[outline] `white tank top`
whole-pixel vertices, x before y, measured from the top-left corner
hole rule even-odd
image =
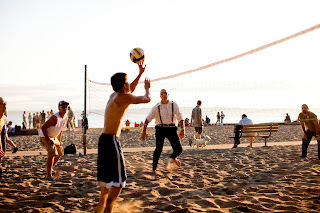
[[[68,118],[66,113],[63,118],[59,115],[59,112],[51,116],[56,116],[58,120],[56,125],[55,126],[51,126],[48,128],[47,129],[47,133],[49,137],[53,137],[53,138],[58,136],[62,130],[65,125],[66,125]],[[40,128],[39,137],[45,137],[41,129]]]

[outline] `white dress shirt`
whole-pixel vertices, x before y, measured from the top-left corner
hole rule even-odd
[[[183,117],[180,111],[178,106],[175,102],[171,101],[170,100],[167,104],[163,104],[160,102],[154,106],[149,114],[146,118],[147,119],[149,123],[154,119],[155,119],[155,125],[157,125],[161,124],[161,121],[162,119],[162,124],[173,124],[177,125],[179,121],[183,120]],[[160,118],[159,113],[158,106],[160,106],[161,119],[160,121]],[[172,102],[173,104],[173,112],[173,123],[172,120]]]

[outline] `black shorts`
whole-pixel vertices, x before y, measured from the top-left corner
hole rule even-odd
[[[202,127],[195,127],[195,131],[199,134],[203,133],[202,132]]]
[[[103,186],[107,188],[111,188],[112,186],[119,187],[125,187],[126,181],[126,175],[125,164],[123,155],[120,144],[116,139],[115,135],[106,134],[102,134],[99,138],[98,148],[97,177],[97,183],[99,186]]]

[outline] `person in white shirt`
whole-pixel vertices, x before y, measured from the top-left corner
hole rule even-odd
[[[29,125],[29,129],[31,129],[32,123],[32,117],[31,113],[29,113],[28,118]]]
[[[220,115],[221,117],[221,123],[223,126],[223,121],[225,117],[225,114],[223,112],[222,110]]]
[[[23,126],[27,127],[27,116],[25,110],[22,117],[23,117],[23,123],[22,121],[23,125]]]
[[[173,152],[170,157],[175,164],[179,167],[181,166],[181,162],[176,159],[182,152],[182,148],[181,144],[180,139],[184,138],[185,134],[184,124],[184,120],[182,115],[177,104],[173,101],[169,101],[167,92],[164,88],[160,92],[161,103],[160,102],[154,106],[144,122],[144,126],[141,138],[143,140],[147,138],[146,129],[149,123],[155,118],[156,140],[156,148],[154,152],[153,161],[153,171],[156,171],[158,162],[163,148],[164,140],[166,137],[169,141],[173,149]],[[179,121],[181,129],[180,134],[177,134],[177,125]]]
[[[253,123],[251,119],[247,118],[247,116],[248,115],[244,114],[243,113],[242,118],[239,122],[239,125],[235,126],[237,127],[236,130],[238,127],[238,132],[237,129],[235,135],[234,139],[235,141],[233,149],[234,148],[238,148],[236,147],[240,144],[239,137],[239,128],[240,128],[244,125],[253,125]],[[252,147],[253,139],[253,137],[250,137],[250,145],[247,147]],[[248,135],[244,133],[241,135],[245,136]]]
[[[56,165],[60,158],[63,154],[63,149],[61,139],[63,127],[66,125],[68,118],[66,114],[67,112],[69,103],[63,100],[58,103],[59,112],[51,116],[50,119],[45,122],[41,128],[39,135],[41,143],[46,149],[48,151],[47,168],[47,176],[48,178],[52,177],[52,171],[54,166]]]

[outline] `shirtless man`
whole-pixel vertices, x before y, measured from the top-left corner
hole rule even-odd
[[[111,84],[115,92],[111,94],[105,110],[104,128],[102,134],[99,139],[98,148],[97,183],[101,188],[100,200],[95,212],[112,212],[113,206],[123,187],[125,187],[126,181],[126,174],[123,155],[120,144],[116,138],[120,136],[122,120],[130,104],[134,104],[147,103],[151,101],[149,89],[150,87],[150,80],[146,78],[144,83],[145,85],[145,96],[134,96],[132,93],[135,89],[141,76],[145,70],[145,67],[142,62],[138,63],[139,69],[139,73],[135,80],[130,84],[127,80],[127,74],[123,73],[116,73],[111,78]]]

